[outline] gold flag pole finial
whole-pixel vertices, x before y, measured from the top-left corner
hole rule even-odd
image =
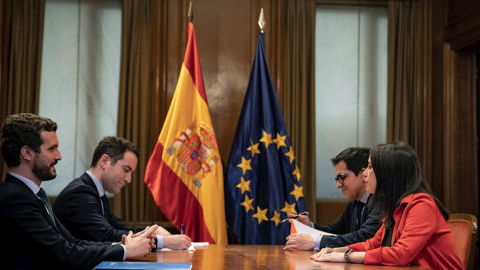
[[[264,18],[263,9],[262,7],[261,10],[258,22],[261,32],[264,33],[265,22]]]
[[[188,12],[187,16],[189,20],[190,24],[193,20],[193,14],[192,5],[192,1],[190,1],[189,9]]]

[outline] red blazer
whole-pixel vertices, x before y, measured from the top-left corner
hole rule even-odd
[[[370,264],[396,266],[403,266],[411,264],[418,265],[433,269],[443,269],[447,270],[460,269],[465,269],[458,255],[452,235],[448,225],[433,199],[430,195],[423,193],[409,195],[402,200],[399,207],[395,211],[393,215],[395,222],[392,237],[392,247],[382,247],[381,244],[385,234],[385,228],[383,224],[374,237],[364,242],[349,245],[349,247],[355,251],[366,251],[365,260],[364,264]]]

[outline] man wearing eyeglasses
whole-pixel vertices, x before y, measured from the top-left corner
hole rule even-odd
[[[324,227],[318,226],[310,222],[308,216],[302,215],[298,215],[298,220],[304,224],[325,232],[331,233],[337,235],[325,235],[317,236],[314,240],[311,236],[304,234],[293,234],[287,237],[287,242],[284,249],[309,250],[313,250],[318,251],[325,247],[342,247],[353,243],[362,242],[373,237],[382,224],[381,219],[370,210],[367,205],[368,200],[371,194],[366,191],[366,185],[362,175],[367,166],[370,152],[370,148],[358,147],[351,147],[344,150],[334,158],[331,159],[336,171],[336,175],[335,179],[337,188],[341,189],[346,199],[349,201],[343,214],[334,222]]]

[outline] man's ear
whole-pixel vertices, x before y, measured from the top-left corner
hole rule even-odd
[[[29,160],[27,161],[33,160],[34,156],[34,150],[28,146],[26,146],[26,145],[22,147],[20,153],[21,158],[25,159],[23,160]]]
[[[364,184],[365,182],[365,177],[364,179],[363,174],[366,170],[366,168],[362,168],[359,172],[360,177],[361,175],[361,180]]]
[[[99,160],[98,163],[100,167],[100,168],[105,169],[107,166],[111,164],[111,159],[107,154],[103,154]]]

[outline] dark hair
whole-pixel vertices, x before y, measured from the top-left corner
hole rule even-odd
[[[95,167],[100,158],[106,153],[112,160],[112,166],[119,160],[123,158],[125,152],[128,151],[133,152],[136,156],[138,160],[139,156],[139,150],[135,147],[133,143],[126,139],[118,137],[111,136],[107,136],[102,139],[97,146],[94,152],[91,164],[91,167]]]
[[[20,165],[20,152],[22,147],[27,146],[29,147],[39,154],[40,150],[40,146],[44,143],[39,133],[43,131],[56,132],[57,128],[57,124],[50,119],[29,113],[18,113],[20,114],[8,115],[2,126],[1,143],[1,150],[2,156],[9,168]]]
[[[401,142],[397,142],[392,144],[381,144],[371,149],[371,163],[377,180],[375,192],[371,200],[371,205],[373,209],[385,217],[385,228],[393,227],[394,223],[393,217],[393,213],[400,203],[403,198],[411,194],[422,193],[427,193],[434,199],[439,209],[446,220],[448,219],[448,212],[434,195],[424,178],[420,163],[416,153],[412,147]]]
[[[339,162],[343,161],[347,164],[347,169],[353,172],[357,177],[362,169],[367,168],[368,164],[368,160],[370,153],[370,148],[362,147],[350,147],[340,152],[336,157],[331,159],[332,163],[336,166]]]

